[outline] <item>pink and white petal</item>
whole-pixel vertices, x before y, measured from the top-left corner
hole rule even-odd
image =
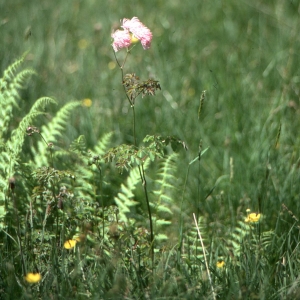
[[[111,36],[114,40],[112,45],[115,52],[119,51],[120,49],[129,47],[131,43],[131,39],[130,34],[128,30],[116,30]]]
[[[146,49],[150,48],[152,39],[152,34],[149,28],[146,27],[137,17],[133,17],[131,20],[127,19],[123,19],[123,23],[122,27],[125,29],[129,30],[130,32],[134,34],[134,36],[141,40],[142,45],[144,49]]]

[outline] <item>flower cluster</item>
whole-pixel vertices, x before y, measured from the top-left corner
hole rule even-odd
[[[122,26],[123,30],[117,30],[111,35],[114,40],[112,45],[115,52],[119,51],[120,49],[129,47],[133,43],[139,40],[145,50],[150,48],[152,39],[152,34],[149,28],[148,28],[136,17],[131,18],[133,19],[128,19],[124,18],[122,22]]]

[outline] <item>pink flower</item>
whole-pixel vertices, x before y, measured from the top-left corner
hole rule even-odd
[[[140,40],[142,45],[145,50],[150,48],[151,44],[152,36],[150,29],[145,26],[137,17],[133,17],[131,20],[124,18],[122,27],[126,30],[129,30],[134,36]]]
[[[130,34],[128,30],[116,30],[111,36],[114,40],[112,45],[115,52],[116,52],[123,48],[129,47],[131,43],[131,38]]]

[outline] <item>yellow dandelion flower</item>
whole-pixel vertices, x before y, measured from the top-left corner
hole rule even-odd
[[[219,268],[223,268],[225,265],[225,263],[222,259],[220,262],[219,260],[216,264],[216,267]]]
[[[259,221],[261,217],[261,214],[259,213],[250,213],[245,220],[246,223],[255,223]]]
[[[73,249],[75,246],[77,242],[77,240],[73,240],[74,239],[70,240],[67,240],[64,244],[64,248],[67,249]]]
[[[86,99],[82,100],[82,106],[87,107],[91,107],[92,105],[92,100],[88,98],[84,98]]]
[[[27,282],[30,283],[36,283],[40,281],[42,277],[41,278],[41,274],[37,273],[26,273],[28,274],[24,277]]]

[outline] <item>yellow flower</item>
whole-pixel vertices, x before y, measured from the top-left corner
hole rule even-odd
[[[225,265],[225,263],[222,259],[220,262],[219,260],[216,264],[217,268],[223,268]]]
[[[249,214],[248,215],[246,219],[245,217],[245,222],[248,223],[255,223],[259,221],[261,217],[261,214],[259,213],[251,213]]]
[[[73,249],[75,246],[77,242],[78,241],[73,239],[71,240],[67,240],[64,244],[64,248],[67,249]]]
[[[27,273],[26,277],[25,275],[25,280],[29,283],[36,283],[40,281],[42,277],[41,276],[39,273]]]
[[[92,100],[88,98],[84,98],[86,99],[82,100],[82,106],[89,107],[93,106],[92,105]]]

